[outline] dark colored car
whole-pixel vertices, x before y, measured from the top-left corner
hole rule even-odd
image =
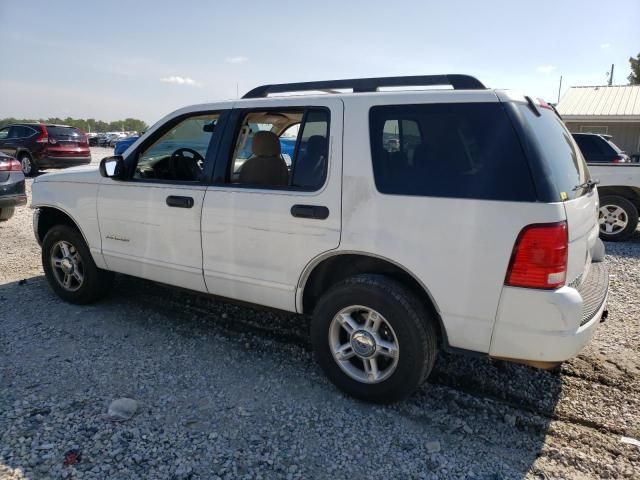
[[[587,163],[628,163],[631,161],[629,156],[627,155],[611,141],[612,136],[590,133],[573,133],[572,135],[579,147]]]
[[[99,136],[94,134],[90,136],[88,136],[88,143],[90,147],[93,146],[98,146],[98,144]]]
[[[0,221],[5,221],[12,217],[17,206],[25,205],[27,201],[25,190],[25,179],[20,162],[14,158],[0,152]]]
[[[50,168],[58,168],[91,163],[91,157],[87,138],[84,132],[77,128],[63,125],[43,124],[14,124],[0,129],[0,151],[19,160],[23,171],[26,176],[34,176],[39,169]]]

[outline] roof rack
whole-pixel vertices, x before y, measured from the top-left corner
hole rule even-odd
[[[281,93],[311,91],[324,91],[334,94],[336,89],[352,89],[354,93],[374,92],[383,87],[403,87],[449,85],[455,90],[462,89],[478,90],[487,88],[481,82],[474,77],[468,75],[454,74],[444,75],[408,76],[349,79],[281,84],[263,85],[255,88],[246,93],[242,98],[246,99],[253,98],[262,98],[274,93]]]

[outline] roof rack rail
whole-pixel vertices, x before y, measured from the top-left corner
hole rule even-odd
[[[463,89],[477,90],[486,88],[481,82],[474,77],[467,75],[453,74],[441,75],[409,76],[367,78],[349,79],[307,82],[280,84],[264,85],[255,88],[244,94],[243,99],[268,97],[268,94],[309,91],[329,91],[337,89],[352,89],[354,93],[375,92],[381,87],[402,87],[448,85],[452,86],[454,90]]]

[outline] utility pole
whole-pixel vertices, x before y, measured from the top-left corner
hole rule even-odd
[[[614,68],[614,64],[612,64],[611,67],[608,84],[608,86],[612,86],[613,80]]]
[[[561,92],[563,78],[562,74],[560,77],[558,93],[557,99],[557,103],[559,103]]]

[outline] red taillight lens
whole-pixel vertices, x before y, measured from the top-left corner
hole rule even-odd
[[[566,221],[552,224],[538,224],[525,227],[520,233],[515,244],[505,282],[505,285],[529,288],[554,289],[564,285],[566,278],[568,251],[568,235]]]
[[[48,143],[49,139],[48,137],[48,133],[45,126],[44,125],[40,125],[40,131],[39,135],[36,140],[37,143]]]
[[[19,161],[13,158],[2,158],[0,161],[0,171],[4,172],[9,171],[22,171],[22,167]]]

